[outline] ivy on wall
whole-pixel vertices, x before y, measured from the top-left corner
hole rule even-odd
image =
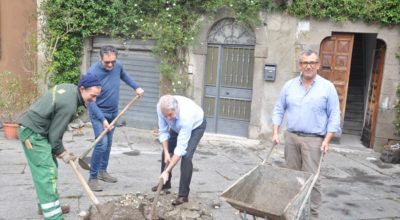
[[[329,19],[336,22],[340,22],[348,20],[354,21],[358,20],[362,20],[368,23],[378,23],[388,25],[400,24],[400,5],[399,0],[326,0],[296,0],[288,9],[289,13],[302,18],[311,17],[318,19]]]
[[[397,135],[400,135],[400,100],[398,100],[396,105],[395,106],[395,111],[396,115],[394,124],[395,128],[396,131],[395,131]],[[397,98],[400,99],[400,84],[397,88],[396,93]],[[397,54],[396,52],[396,56],[399,61],[399,66],[400,64],[400,49],[399,47]]]
[[[171,82],[172,87],[186,87],[185,74],[179,74],[185,71],[185,53],[188,47],[194,40],[199,28],[198,19],[204,15],[212,16],[222,7],[229,7],[235,12],[237,20],[256,25],[259,10],[267,9],[273,6],[272,1],[260,0],[192,0],[188,1],[178,0],[72,0],[65,1],[57,0],[45,0],[41,5],[43,21],[44,42],[48,49],[46,56],[48,77],[52,85],[64,82],[76,83],[79,78],[83,43],[83,39],[99,35],[105,35],[117,38],[130,39],[156,39],[156,44],[153,51],[161,60],[160,70],[163,76]]]
[[[117,38],[130,39],[156,39],[156,45],[153,51],[161,60],[160,70],[163,76],[171,82],[172,89],[183,90],[187,87],[185,69],[185,54],[189,45],[193,42],[199,30],[199,21],[202,16],[214,16],[222,7],[229,8],[233,11],[236,20],[256,27],[259,23],[259,12],[269,10],[280,10],[299,17],[312,17],[320,19],[329,19],[334,21],[355,20],[359,19],[369,22],[375,22],[387,25],[400,24],[400,5],[397,0],[366,1],[362,0],[297,0],[289,6],[285,6],[288,1],[278,0],[135,0],[44,0],[41,6],[43,32],[45,36],[44,42],[47,47],[45,54],[46,60],[45,67],[46,75],[51,85],[66,82],[75,83],[79,80],[81,59],[83,47],[83,39],[99,35],[105,35]]]

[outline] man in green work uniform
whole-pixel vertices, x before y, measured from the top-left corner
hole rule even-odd
[[[32,176],[39,202],[39,209],[46,220],[56,220],[63,219],[63,211],[60,205],[57,189],[58,165],[56,157],[63,160],[66,164],[77,158],[73,154],[65,149],[62,142],[63,135],[66,130],[68,125],[73,119],[78,107],[94,101],[101,91],[100,83],[96,77],[89,73],[82,76],[78,86],[71,84],[63,84],[57,85],[48,91],[39,99],[34,103],[20,120],[19,135],[26,157],[29,166],[31,170]]]

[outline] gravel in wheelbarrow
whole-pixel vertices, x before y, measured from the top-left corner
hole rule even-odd
[[[233,207],[239,210],[240,212],[259,217],[271,219],[295,219],[300,212],[302,212],[302,204],[304,200],[309,199],[307,193],[312,185],[314,175],[310,173],[272,166],[265,163],[254,168],[240,178],[231,186],[222,193],[221,197],[229,203]],[[309,209],[309,205],[304,207]]]

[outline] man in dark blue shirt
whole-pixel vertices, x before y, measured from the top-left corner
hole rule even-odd
[[[121,63],[117,58],[117,51],[115,47],[111,46],[103,46],[100,50],[100,60],[89,68],[88,72],[96,75],[102,86],[101,94],[97,98],[96,102],[92,102],[89,106],[89,112],[95,136],[98,137],[104,129],[110,130],[99,142],[95,147],[91,159],[91,164],[89,181],[88,183],[93,191],[102,191],[102,187],[97,180],[114,183],[117,182],[117,178],[111,176],[107,171],[108,164],[111,148],[114,128],[110,127],[110,123],[115,119],[118,114],[118,110],[120,89],[120,80],[121,80],[134,89],[137,95],[142,96],[144,92],[129,74],[125,72]]]

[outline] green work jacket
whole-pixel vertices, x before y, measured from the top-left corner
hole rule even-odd
[[[47,137],[52,149],[53,154],[58,155],[64,151],[64,147],[62,142],[63,134],[67,130],[68,124],[73,120],[79,106],[83,106],[84,102],[79,91],[77,86],[72,84],[60,84],[49,90],[33,104],[20,120],[20,124],[41,135]]]

